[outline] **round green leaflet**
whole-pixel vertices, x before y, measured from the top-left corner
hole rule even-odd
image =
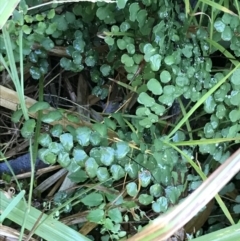
[[[52,140],[52,139],[48,133],[41,133],[39,137],[38,138],[38,142],[41,146],[46,147],[47,147],[51,144]]]
[[[97,174],[98,167],[99,167],[97,163],[94,158],[91,157],[87,159],[85,163],[85,168],[86,172],[89,176],[90,178],[94,178]]]
[[[65,133],[61,135],[60,136],[60,141],[62,145],[67,152],[71,152],[70,151],[73,147],[74,143],[73,145],[73,136],[69,133]]]
[[[114,159],[114,149],[110,147],[100,147],[100,160],[102,163],[103,164],[107,166],[109,166],[113,163]]]
[[[158,198],[152,205],[152,208],[154,212],[158,213],[162,212],[166,212],[168,208],[168,201],[166,197],[162,197]]]
[[[62,151],[61,151],[58,156],[58,159],[57,160],[60,165],[64,168],[68,167],[70,165],[71,161],[70,156],[69,158],[69,153]]]
[[[171,76],[169,72],[167,70],[163,70],[160,75],[160,79],[162,83],[167,83],[171,80]]]
[[[84,167],[85,167],[85,163],[88,158],[88,156],[84,150],[79,148],[75,147],[73,150],[72,154],[74,159],[79,166]]]
[[[236,85],[240,85],[240,76],[239,78],[240,74],[240,69],[238,69],[235,71],[234,72],[231,77],[231,82]]]
[[[223,23],[220,19],[216,21],[215,20],[214,27],[218,32],[222,33],[224,31],[225,27],[226,26],[224,22]]]
[[[116,143],[116,146],[115,155],[118,160],[123,159],[127,154],[130,150],[130,148],[127,142],[124,142],[120,141]]]
[[[146,93],[144,92],[140,93],[140,94],[138,98],[138,102],[141,104],[146,105],[144,106],[149,107],[153,106],[154,102],[155,104],[155,100]]]
[[[27,120],[23,123],[23,127],[21,129],[21,135],[25,138],[31,138],[33,136],[36,124],[36,121],[33,119],[29,119]]]
[[[42,118],[41,120],[46,123],[49,123],[60,120],[62,117],[62,115],[60,111],[56,110],[54,111],[50,111],[46,114],[43,114]]]
[[[36,113],[38,111],[48,109],[50,107],[49,103],[41,101],[38,101],[29,108],[29,112],[34,113]]]
[[[144,205],[148,205],[152,203],[153,199],[154,198],[150,195],[146,194],[140,194],[139,198],[138,199],[140,203]]]
[[[148,89],[155,95],[161,95],[163,91],[162,88],[162,87],[158,80],[154,78],[153,78],[149,80],[147,84]]]
[[[135,182],[131,182],[127,184],[126,187],[127,192],[129,196],[134,197],[138,194],[137,184]]]
[[[107,168],[105,167],[99,167],[97,170],[96,175],[97,173],[97,177],[100,182],[104,182],[108,180],[110,177],[110,175]]]

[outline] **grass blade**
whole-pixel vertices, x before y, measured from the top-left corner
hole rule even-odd
[[[0,29],[2,29],[8,19],[11,15],[14,10],[20,1],[21,0],[12,0],[8,1],[4,0],[0,0]]]

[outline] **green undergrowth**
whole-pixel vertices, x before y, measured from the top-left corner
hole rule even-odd
[[[234,1],[225,8],[219,3],[204,1],[190,1],[191,15],[187,15],[189,6],[180,1],[149,0],[131,1],[118,0],[117,3],[92,2],[84,2],[61,5],[54,4],[28,11],[26,5],[33,6],[35,1],[21,1],[18,9],[14,11],[12,19],[7,22],[6,28],[11,37],[11,45],[15,62],[19,63],[19,31],[23,31],[22,44],[22,52],[25,64],[30,64],[30,76],[37,82],[49,72],[49,53],[62,46],[65,55],[59,58],[60,67],[66,71],[87,73],[92,87],[92,93],[106,102],[109,92],[104,86],[110,83],[117,83],[122,91],[131,95],[123,96],[124,111],[110,114],[102,119],[102,122],[92,123],[92,127],[74,127],[69,125],[65,128],[59,123],[50,128],[48,133],[41,133],[38,137],[39,148],[38,155],[42,161],[51,165],[57,163],[69,171],[68,177],[74,182],[80,184],[102,182],[106,191],[94,190],[76,203],[70,203],[60,210],[63,216],[80,208],[90,211],[86,220],[100,224],[102,240],[117,239],[127,236],[127,231],[123,229],[122,223],[133,220],[135,230],[140,230],[146,221],[152,219],[149,214],[153,213],[153,217],[165,212],[184,198],[201,184],[203,176],[207,176],[229,157],[238,146],[240,126],[240,68],[238,59],[240,55],[240,26],[238,1]],[[81,115],[66,113],[61,109],[42,114],[41,121],[47,124],[65,119],[76,124],[81,122]],[[21,131],[22,136],[28,139],[34,136],[36,124],[35,120],[25,118]],[[234,221],[238,220],[239,204],[221,206],[230,223],[234,222],[229,212],[234,212]],[[31,113],[46,110],[51,106],[42,100],[27,110]],[[55,195],[55,206],[61,205],[72,195],[62,192]],[[8,63],[3,35],[0,35],[0,52],[3,59]],[[23,109],[13,113],[12,121],[16,123],[22,120]],[[214,63],[213,55],[220,55],[225,58],[222,64]],[[211,232],[219,223],[214,219],[214,225],[209,224]],[[109,131],[115,134],[115,138],[108,138]],[[234,202],[239,203],[239,195]],[[232,182],[231,190],[236,188]],[[1,64],[1,70],[7,67]]]

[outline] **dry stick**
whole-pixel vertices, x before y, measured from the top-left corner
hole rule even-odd
[[[203,182],[203,184],[180,204],[176,206],[173,210],[162,216],[156,219],[150,224],[140,232],[133,236],[127,241],[139,241],[137,240],[146,241],[154,240],[158,241],[165,240],[173,234],[190,220],[220,191],[231,179],[235,175],[239,172],[240,168],[240,148],[220,166],[216,171],[211,174],[207,180]]]

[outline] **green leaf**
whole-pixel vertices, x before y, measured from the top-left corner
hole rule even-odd
[[[78,52],[83,53],[84,51],[85,45],[86,45],[84,41],[81,39],[75,39],[73,42],[73,46],[75,50],[80,51]]]
[[[143,171],[139,173],[139,181],[142,187],[146,187],[150,184],[152,175],[151,174],[149,171]]]
[[[168,208],[168,202],[166,197],[161,197],[157,199],[156,202],[153,203],[152,206],[153,211],[157,213],[164,212],[166,212]]]
[[[123,54],[121,58],[121,62],[127,66],[125,67],[132,67],[134,64],[133,58],[126,54]]]
[[[150,107],[154,105],[155,104],[155,100],[146,93],[144,92],[140,93],[140,94],[138,98],[138,102],[141,104],[145,105],[146,107]]]
[[[58,124],[54,125],[50,130],[50,132],[53,137],[60,137],[61,133],[62,135],[63,129],[62,125]]]
[[[117,129],[116,128],[116,123],[112,120],[110,118],[104,117],[104,124],[109,128],[113,130]]]
[[[81,202],[85,205],[91,207],[97,206],[101,204],[103,200],[103,196],[101,194],[97,193],[91,193],[89,194],[83,198],[82,198]]]
[[[43,147],[47,147],[51,144],[52,140],[52,139],[48,133],[41,133],[38,138],[38,143]]]
[[[233,210],[235,214],[239,214],[240,212],[240,204],[235,205],[233,206]]]
[[[214,22],[214,27],[218,33],[219,31],[221,34],[224,30],[226,25],[224,24],[225,23],[220,20],[218,20]]]
[[[39,101],[37,102],[31,106],[28,110],[30,111],[28,112],[35,113],[41,110],[45,110],[49,108],[50,107],[49,103],[41,101]]]
[[[150,61],[151,56],[155,56],[153,55],[157,54],[157,48],[155,48],[151,45],[153,44],[148,43],[144,45],[143,50],[143,51],[145,55],[144,56],[145,61],[148,62]],[[152,61],[154,60],[153,58]],[[161,63],[161,60],[160,61]]]
[[[169,72],[165,70],[163,70],[160,75],[160,79],[162,83],[167,83],[171,80],[171,76]]]
[[[100,67],[100,71],[102,72],[103,76],[108,76],[110,73],[111,69],[110,65],[105,64]]]
[[[125,32],[130,28],[130,24],[127,22],[122,22],[120,26],[120,30],[121,32]]]
[[[116,143],[116,147],[117,149],[115,151],[115,155],[118,160],[120,160],[124,158],[128,153],[130,151],[130,147],[129,147],[128,143],[120,141]]]
[[[118,208],[114,208],[109,210],[107,216],[108,214],[108,216],[112,221],[116,223],[120,223],[123,222],[122,214]]]
[[[240,73],[240,69],[238,69],[235,71],[234,72],[231,77],[231,82],[236,85],[240,85],[240,77],[239,79]]]
[[[120,50],[122,50],[126,49],[127,43],[122,39],[118,39],[117,41],[117,45]]]
[[[37,80],[40,79],[41,75],[41,72],[39,68],[33,66],[32,65],[30,69],[30,73],[32,77],[32,78]]]
[[[147,84],[148,89],[155,95],[159,95],[162,94],[163,90],[162,92],[162,87],[158,80],[153,78],[149,80]]]
[[[95,131],[93,131],[90,136],[90,141],[91,145],[95,146],[99,145],[102,139],[99,133]]]
[[[214,112],[216,105],[216,103],[213,97],[214,96],[209,96],[205,102],[204,103],[204,109],[208,114],[209,112],[209,114]]]
[[[71,161],[70,156],[69,158],[69,153],[62,151],[58,154],[58,158],[57,160],[60,165],[64,168],[68,167],[70,165]]]
[[[69,175],[68,176],[69,179],[73,182],[77,183],[81,182],[85,182],[88,178],[88,177],[85,171],[80,169],[81,170],[75,171],[77,172],[72,173]]]
[[[96,57],[94,56],[87,56],[85,59],[85,64],[90,67],[91,67],[95,66],[96,62]]]
[[[162,189],[160,184],[157,183],[153,185],[150,187],[150,194],[155,197],[158,197],[162,195]]]
[[[177,85],[181,87],[183,87],[189,85],[189,79],[185,76],[177,76],[175,80]]]
[[[92,130],[90,128],[86,127],[80,127],[76,129],[76,138],[78,142],[81,146],[88,146],[90,141],[90,136],[92,132]]]
[[[82,167],[85,167],[85,163],[88,158],[88,156],[84,150],[78,148],[74,148],[73,151],[73,157],[77,164]]]
[[[22,109],[20,109],[15,111],[14,111],[11,117],[11,121],[14,123],[18,123],[23,115],[23,113]]]
[[[94,158],[91,157],[87,159],[85,163],[85,167],[86,173],[90,176],[88,177],[92,178],[96,177],[98,168],[99,167],[97,163]]]
[[[232,29],[228,26],[227,25],[224,29],[224,30],[221,35],[222,39],[225,41],[231,41],[232,37],[233,37],[233,33]]]
[[[152,203],[153,201],[153,197],[147,194],[140,194],[140,196],[138,198],[139,202],[144,205],[148,205]]]
[[[231,90],[230,97],[230,103],[234,106],[240,106],[240,91],[238,90],[233,90],[232,92]]]
[[[72,55],[73,61],[74,64],[79,65],[82,63],[82,55],[80,51],[73,51]]]
[[[231,121],[231,122],[235,122],[239,120],[240,120],[240,110],[239,109],[235,109],[233,110],[229,113],[229,117]]]
[[[131,182],[127,184],[126,187],[127,192],[129,196],[134,197],[138,194],[137,184],[135,182]]]
[[[125,7],[128,0],[117,0],[117,7],[120,9],[126,8]]]
[[[21,129],[21,135],[25,138],[27,139],[32,137],[33,136],[36,124],[36,121],[33,119],[29,119],[27,120],[23,123],[23,127]]]
[[[142,107],[138,107],[136,111],[136,115],[139,116],[146,116],[147,114],[147,116],[151,113],[149,109],[150,108]]]
[[[113,163],[114,159],[114,149],[110,147],[100,147],[100,160],[105,166],[109,166]]]
[[[154,54],[156,55],[151,56],[149,60],[150,60],[150,64],[152,71],[158,71],[160,69],[162,57],[158,54]]]
[[[125,176],[125,172],[123,168],[119,165],[113,164],[112,166],[111,164],[110,171],[114,180],[117,180],[115,181],[119,180]]]
[[[55,18],[54,16],[53,21],[58,23],[57,29],[61,31],[66,31],[68,29],[68,25],[65,17],[63,13],[62,15],[55,15]]]
[[[47,18],[50,19],[52,19],[55,15],[55,9],[51,9],[47,14]]]
[[[147,128],[150,128],[152,125],[152,123],[150,119],[149,118],[145,118],[139,121],[140,126]]]
[[[133,179],[137,177],[138,173],[138,167],[136,163],[127,163],[125,166],[125,170],[127,174],[128,174],[131,179]]]
[[[155,114],[159,116],[160,115],[161,117],[164,113],[166,109],[163,105],[160,105],[156,103],[151,107],[151,110],[155,112]]]
[[[66,113],[66,117],[68,121],[75,123],[79,123],[81,121],[79,117],[76,115],[68,113],[67,115]]]
[[[129,18],[133,23],[136,19],[137,15],[137,13],[140,9],[139,4],[137,3],[133,3],[129,6],[130,18]]]
[[[186,137],[184,132],[182,131],[177,131],[172,138],[173,142],[179,142],[184,141]]]
[[[222,119],[226,116],[227,110],[224,104],[220,104],[218,105],[217,106],[216,111],[216,115],[218,119]]]
[[[97,174],[97,177],[100,182],[104,182],[108,180],[110,177],[110,175],[107,168],[105,167],[99,167],[96,174]]]
[[[23,25],[22,29],[25,34],[29,35],[31,33],[32,29],[33,28],[31,28],[27,25]]]
[[[139,28],[141,28],[145,25],[148,13],[146,9],[140,9],[142,10],[138,11],[136,18],[138,22]]]
[[[76,19],[75,15],[71,12],[66,11],[65,16],[67,23],[70,24],[74,23],[74,22]]]
[[[38,156],[44,163],[48,164],[52,165],[50,164],[55,164],[57,159],[57,156],[50,151],[49,149],[41,148],[40,150],[39,148],[38,155]]]
[[[53,41],[49,38],[45,38],[41,43],[41,44],[45,50],[49,51],[50,50],[53,48],[54,48],[55,45]]]
[[[72,61],[71,60],[66,58],[67,57],[62,57],[64,58],[61,58],[60,62],[60,66],[65,69],[68,70],[70,70],[72,65]]]
[[[126,48],[128,53],[132,55],[135,53],[135,45],[133,44],[127,44]]]
[[[42,122],[47,123],[49,123],[60,120],[62,117],[62,115],[60,111],[56,110],[55,111],[51,111],[48,113],[47,114],[43,114],[42,119],[41,117]]]
[[[62,145],[60,143],[54,142],[50,142],[49,146],[48,147],[49,150],[51,150],[51,152],[58,155],[58,154],[64,150]]]
[[[54,23],[49,24],[46,30],[45,31],[47,35],[51,35],[56,31],[57,27],[57,23],[54,22]]]
[[[104,39],[105,43],[110,46],[114,45],[114,38],[113,38],[110,36],[106,36]]]
[[[104,211],[101,209],[97,209],[95,210],[91,210],[87,216],[87,219],[89,222],[100,223],[103,221],[104,217]]]
[[[60,136],[60,141],[62,144],[62,145],[67,152],[70,152],[73,147],[74,143],[73,145],[73,136],[69,133],[65,133],[61,135]]]
[[[172,187],[174,186],[170,186],[165,189],[166,196],[172,204],[176,204],[181,194],[183,187],[184,186],[179,186],[175,187],[177,186]]]
[[[171,56],[166,56],[164,60],[165,64],[171,66],[169,65],[173,65],[175,63],[175,59],[174,56],[170,55]]]
[[[112,219],[106,218],[104,221],[103,225],[105,229],[109,230],[113,230],[114,226],[113,222],[110,220]]]
[[[193,52],[193,45],[191,44],[186,44],[182,50],[181,51],[183,55],[187,58],[191,58],[193,54],[192,50]]]

